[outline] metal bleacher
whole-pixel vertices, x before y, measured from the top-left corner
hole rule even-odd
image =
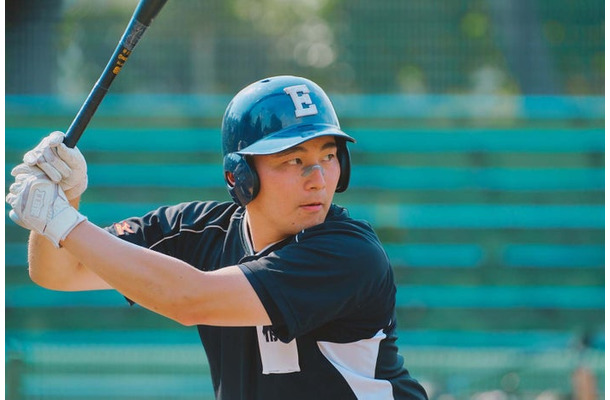
[[[382,240],[395,269],[401,351],[411,372],[426,384],[433,397],[446,393],[463,400],[478,392],[516,386],[522,398],[531,398],[548,389],[565,396],[570,392],[570,374],[578,365],[587,365],[598,376],[598,389],[603,395],[604,349],[604,98],[518,97],[505,99],[450,96],[342,96],[336,96],[336,107],[344,128],[358,140],[351,148],[353,167],[349,191],[336,195],[336,202],[346,206],[354,217],[370,220]],[[5,206],[6,395],[12,399],[197,399],[213,397],[206,361],[195,331],[128,304],[115,292],[60,293],[36,287],[27,277],[27,232],[11,223]],[[109,96],[78,145],[89,163],[89,188],[82,198],[81,210],[92,221],[103,226],[166,204],[199,199],[229,200],[222,177],[219,126],[227,96]],[[68,127],[78,102],[50,97],[6,96],[5,156],[5,192],[12,181],[10,171],[24,153],[52,130]]]

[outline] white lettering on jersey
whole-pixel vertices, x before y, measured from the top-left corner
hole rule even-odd
[[[311,97],[307,94],[309,93],[309,89],[306,85],[302,84],[284,88],[284,92],[290,95],[295,107],[295,114],[298,118],[317,114],[318,112],[316,105],[312,103]],[[304,107],[306,105],[309,107]]]
[[[275,335],[269,326],[256,326],[258,342],[260,351],[263,372],[264,375],[298,372],[300,372],[297,344],[295,339],[288,343],[281,342]]]

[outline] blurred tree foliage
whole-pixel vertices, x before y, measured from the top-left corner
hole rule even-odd
[[[279,74],[307,75],[332,91],[377,93],[582,94],[602,95],[604,90],[604,3],[600,0],[517,0],[509,2],[498,0],[418,0],[414,1],[396,0],[205,0],[201,1],[169,1],[138,46],[123,73],[128,76],[117,81],[112,91],[159,93],[230,93],[261,77]],[[80,93],[88,91],[106,63],[138,1],[67,0],[59,1],[24,0],[7,2],[6,13],[7,93]]]

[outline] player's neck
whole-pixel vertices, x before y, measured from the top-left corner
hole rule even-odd
[[[248,237],[254,253],[257,253],[268,247],[273,244],[285,239],[288,236],[280,236],[278,235],[263,229],[256,229],[257,225],[252,220],[250,214],[246,211],[244,219],[246,227],[245,232]]]

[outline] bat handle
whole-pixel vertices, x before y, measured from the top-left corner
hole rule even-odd
[[[101,102],[108,90],[107,88],[103,88],[98,82],[96,84],[83,104],[67,131],[63,143],[70,148],[74,148]]]

